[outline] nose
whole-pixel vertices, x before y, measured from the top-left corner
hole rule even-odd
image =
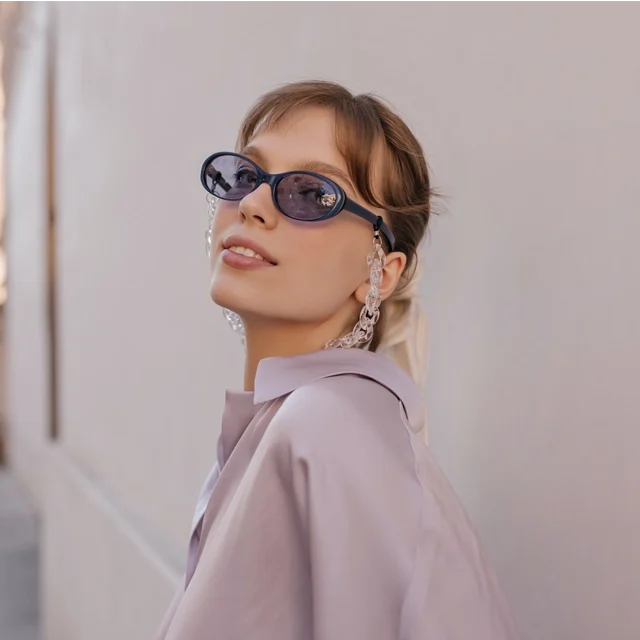
[[[241,218],[246,221],[251,221],[267,228],[272,228],[276,225],[278,217],[278,212],[273,202],[270,184],[263,183],[239,201],[238,213]]]

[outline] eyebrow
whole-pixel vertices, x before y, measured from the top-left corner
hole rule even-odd
[[[308,160],[302,163],[301,169],[323,174],[327,174],[343,181],[355,195],[357,193],[350,178],[346,172],[335,166],[321,161]]]
[[[309,171],[328,175],[344,182],[349,187],[353,194],[356,194],[357,192],[348,174],[341,169],[331,164],[315,160],[306,160],[301,162],[297,169],[303,171]],[[249,144],[240,151],[241,154],[255,159],[258,164],[265,165],[267,161],[258,148]]]
[[[249,144],[239,151],[240,154],[247,156],[255,160],[259,164],[265,164],[265,159],[259,149]]]

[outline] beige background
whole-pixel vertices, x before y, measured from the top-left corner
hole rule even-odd
[[[7,184],[9,277],[7,389],[11,462],[42,512],[44,640],[138,640],[152,636],[182,570],[190,521],[198,489],[213,461],[224,388],[241,384],[242,350],[207,294],[208,275],[204,244],[207,204],[197,176],[203,158],[214,150],[232,147],[244,111],[261,92],[288,80],[319,77],[340,81],[356,92],[376,91],[397,107],[424,144],[437,186],[448,194],[447,213],[435,220],[425,251],[423,292],[432,322],[428,390],[431,447],[462,498],[493,557],[526,640],[637,640],[640,623],[640,502],[638,381],[640,377],[640,198],[638,174],[640,75],[637,4],[243,3],[57,3],[55,59],[55,173],[58,256],[58,363],[61,438],[53,444],[47,436],[50,407],[46,303],[46,6],[32,2],[19,41],[8,118]]]

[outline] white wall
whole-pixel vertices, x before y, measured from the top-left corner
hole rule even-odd
[[[640,414],[634,392],[640,377],[639,204],[636,173],[640,133],[638,6],[632,4],[232,3],[62,3],[58,7],[56,158],[59,272],[58,299],[61,441],[50,452],[45,499],[45,608],[49,640],[149,636],[181,570],[195,495],[213,459],[224,388],[240,384],[241,350],[208,297],[204,236],[206,205],[198,177],[201,160],[213,150],[232,146],[243,113],[261,92],[283,81],[314,77],[334,78],[357,92],[373,90],[392,101],[423,141],[438,186],[448,193],[447,213],[436,219],[425,252],[424,292],[431,315],[432,346],[428,395],[431,446],[467,506],[496,563],[526,640],[635,640],[640,624],[640,518],[638,457]],[[27,481],[38,473],[24,461],[42,438],[48,399],[38,365],[44,359],[41,167],[24,172],[42,144],[40,59],[31,44],[33,59],[16,94],[10,146],[10,367],[13,440],[34,443],[14,452],[13,461]]]
[[[5,236],[8,268],[5,340],[6,413],[10,429],[6,436],[12,463],[23,479],[35,504],[41,504],[47,438],[50,426],[50,380],[49,341],[47,317],[47,257],[46,138],[45,84],[46,16],[39,3],[33,3],[34,11],[27,12],[15,38],[17,50],[11,57],[15,58],[10,94],[6,96],[5,165]]]
[[[420,105],[435,105],[421,122],[435,170],[452,194],[450,215],[435,225],[428,253],[426,294],[432,319],[433,347],[429,392],[432,446],[464,499],[493,552],[527,638],[562,640],[611,638],[629,640],[640,636],[640,471],[640,413],[637,390],[640,377],[640,287],[638,159],[640,144],[640,46],[635,38],[639,7],[592,5],[507,5],[435,11],[427,38],[440,54],[427,69],[430,88],[413,96],[412,112]],[[443,17],[448,16],[453,28],[443,29]]]

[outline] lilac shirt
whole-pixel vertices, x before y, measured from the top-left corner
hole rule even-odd
[[[419,434],[425,408],[418,388],[403,370],[380,354],[354,349],[329,349],[291,357],[264,358],[258,365],[254,392],[227,390],[216,464],[204,483],[194,517],[186,573],[165,615],[156,638],[160,640],[512,640],[518,636],[492,566],[461,505]]]

